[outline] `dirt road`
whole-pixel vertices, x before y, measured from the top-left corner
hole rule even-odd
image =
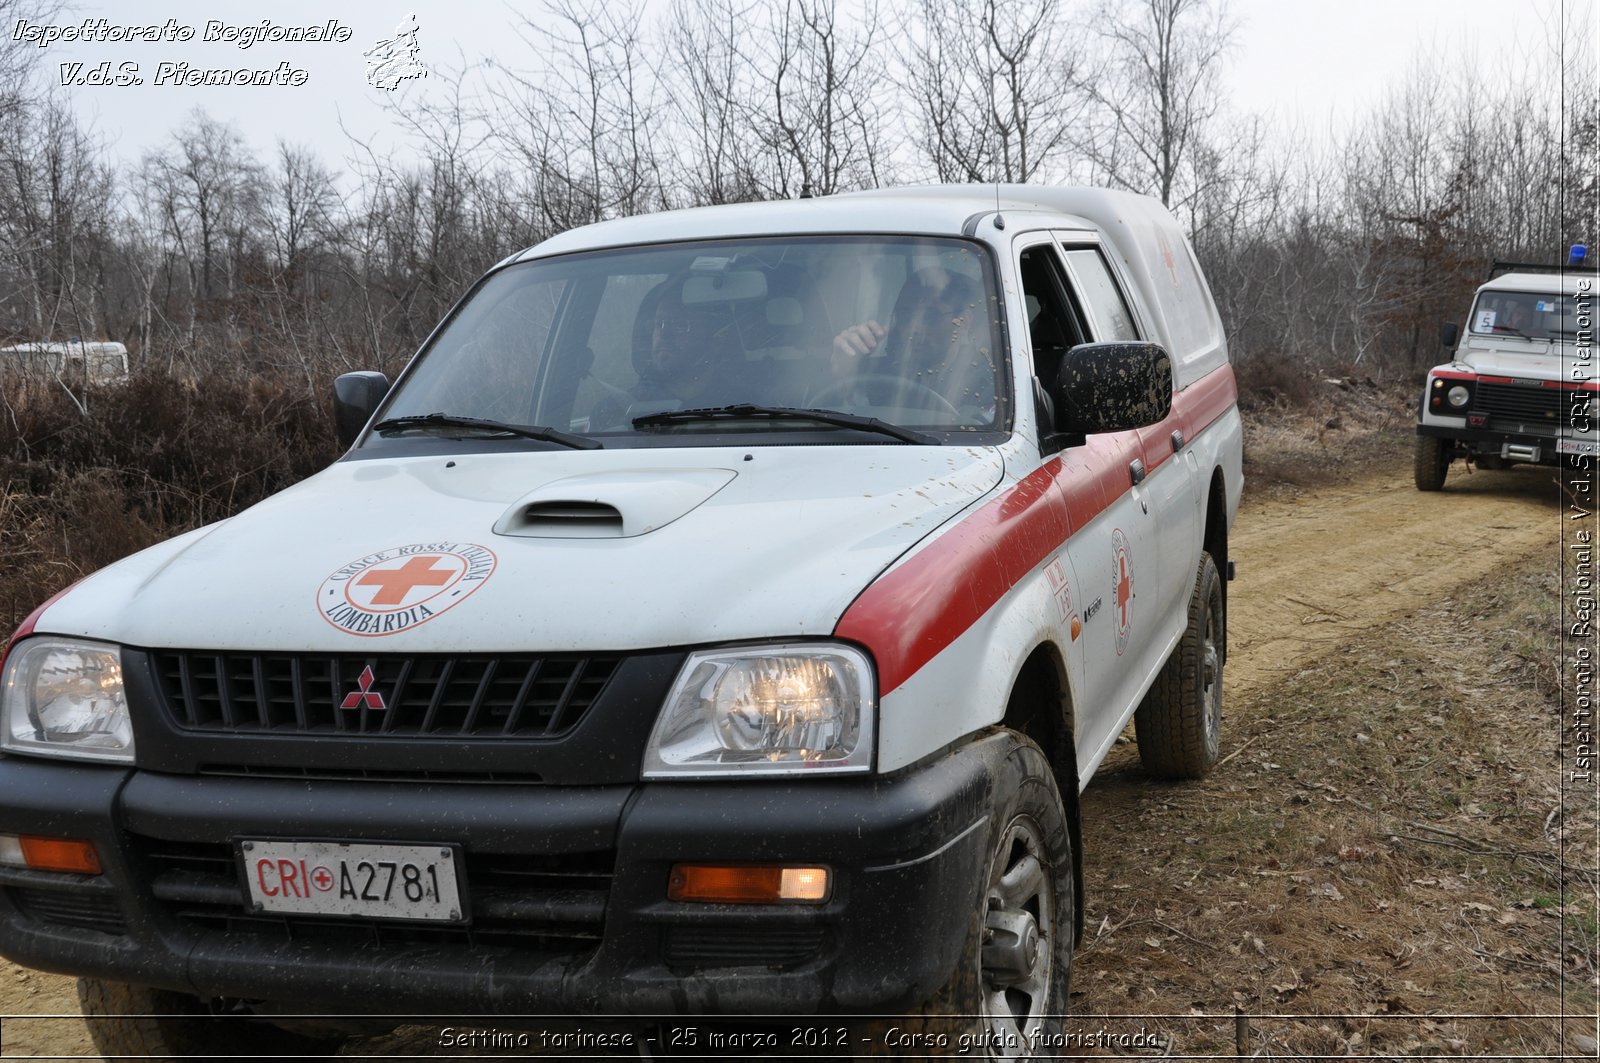
[[[1229,699],[1247,698],[1278,677],[1293,673],[1305,660],[1326,653],[1360,630],[1376,627],[1432,601],[1464,582],[1493,578],[1504,561],[1548,544],[1554,565],[1563,514],[1552,476],[1536,471],[1464,471],[1453,469],[1447,489],[1434,495],[1415,491],[1409,469],[1306,493],[1292,499],[1247,502],[1238,518],[1230,548],[1238,563],[1238,577],[1229,590],[1231,655],[1226,678]]]
[[[1226,683],[1230,712],[1261,715],[1261,694],[1337,648],[1436,603],[1465,586],[1496,582],[1506,560],[1546,550],[1554,567],[1563,512],[1549,477],[1534,472],[1454,472],[1446,492],[1426,495],[1413,490],[1408,469],[1284,498],[1248,498],[1232,538],[1239,577],[1230,589],[1230,654]],[[1090,832],[1089,851],[1096,855],[1088,892],[1095,922],[1078,963],[1075,985],[1087,985],[1090,1011],[1115,1011],[1116,999],[1102,991],[1115,936],[1106,932],[1119,901],[1129,898],[1128,862],[1106,857],[1107,851],[1150,852],[1170,842],[1171,822],[1140,811],[1150,800],[1129,765],[1136,762],[1131,745],[1113,753],[1104,783],[1097,779],[1086,799],[1098,826]],[[0,1015],[18,1017],[4,1020],[4,1055],[46,1057],[91,1054],[71,980],[0,964]],[[1230,836],[1214,831],[1204,841],[1212,860],[1256,860],[1255,852],[1229,855]],[[1177,917],[1166,915],[1148,941],[1173,940],[1169,932]],[[1252,763],[1251,754],[1230,767],[1235,772]],[[1243,741],[1242,730],[1233,730],[1224,741]],[[1183,932],[1197,942],[1205,929]],[[1073,1006],[1086,999],[1076,990]]]

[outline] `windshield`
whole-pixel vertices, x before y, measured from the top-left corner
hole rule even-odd
[[[1553,339],[1569,339],[1576,334],[1577,313],[1574,296],[1549,293],[1498,291],[1488,290],[1480,293],[1470,319],[1470,329],[1474,334],[1542,340]]]
[[[443,414],[601,437],[608,447],[703,441],[706,434],[804,432],[827,442],[897,441],[835,419],[827,423],[796,416],[652,416],[682,411],[750,405],[779,411],[819,409],[932,433],[971,432],[1002,427],[1004,415],[999,312],[989,255],[978,245],[960,240],[827,237],[708,242],[572,255],[515,265],[488,277],[421,354],[380,416],[385,420]]]

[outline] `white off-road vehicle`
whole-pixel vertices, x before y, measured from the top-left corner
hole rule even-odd
[[[1443,488],[1451,462],[1462,458],[1481,468],[1502,468],[1520,464],[1564,467],[1570,489],[1593,469],[1600,446],[1600,405],[1594,401],[1600,386],[1590,324],[1597,277],[1578,244],[1567,267],[1546,267],[1496,262],[1490,280],[1477,289],[1464,332],[1453,322],[1443,328],[1440,341],[1455,352],[1452,360],[1430,370],[1420,402],[1415,458],[1415,482],[1418,490],[1435,491]]]
[[[783,1049],[927,1055],[974,1036],[965,1055],[1056,1056],[1083,907],[1079,793],[1132,719],[1146,766],[1164,777],[1202,776],[1218,760],[1229,534],[1243,484],[1237,392],[1213,298],[1177,222],[1157,201],[1103,190],[984,186],[915,189],[672,212],[588,226],[556,237],[493,268],[452,311],[398,380],[352,373],[335,386],[347,454],[325,471],[229,520],[184,535],[95,573],[29,617],[8,648],[0,704],[0,952],[22,964],[78,975],[91,1033],[107,1055],[313,1052],[327,1029],[289,1023],[295,1013],[600,1015],[791,1015]],[[584,1048],[692,1052],[710,1047],[690,1022]],[[881,1026],[803,1021],[816,1013],[902,1015]],[[273,1021],[245,1036],[218,1012]]]

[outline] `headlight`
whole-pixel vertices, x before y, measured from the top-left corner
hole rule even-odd
[[[108,644],[52,637],[30,637],[16,644],[6,661],[0,684],[0,749],[10,752],[133,763],[134,741],[125,697],[119,648]]]
[[[1446,399],[1451,407],[1459,409],[1467,405],[1471,396],[1468,388],[1460,384],[1450,387],[1446,393]]]
[[[643,768],[644,778],[726,775],[731,773],[768,775],[865,772],[871,769],[875,709],[874,682],[870,663],[863,653],[847,646],[826,644],[756,646],[690,653],[669,695],[646,749]]]

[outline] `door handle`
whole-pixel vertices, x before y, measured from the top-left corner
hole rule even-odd
[[[1141,459],[1136,458],[1131,461],[1129,465],[1129,470],[1131,481],[1133,485],[1139,485],[1145,479],[1147,474],[1145,465]]]

